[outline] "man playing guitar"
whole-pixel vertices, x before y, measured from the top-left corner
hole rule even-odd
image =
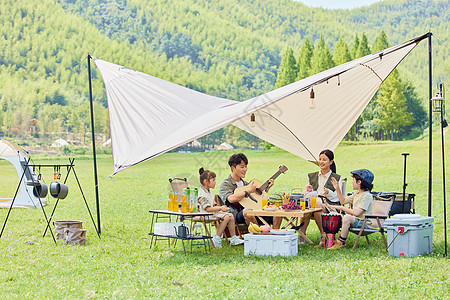
[[[230,209],[230,211],[234,216],[237,224],[241,224],[246,223],[247,225],[251,222],[257,224],[258,222],[254,216],[248,216],[247,213],[249,209],[242,207],[239,203],[244,197],[248,197],[248,194],[254,193],[258,187],[253,183],[250,184],[242,179],[245,177],[247,171],[248,159],[242,152],[238,154],[235,154],[230,157],[228,163],[231,169],[231,174],[221,183],[219,195],[220,197]],[[278,229],[281,224],[281,217],[275,217],[272,221],[272,217],[267,217],[266,221],[269,223],[273,223],[273,228]],[[235,189],[242,186],[249,186],[247,191],[241,191],[234,193]],[[273,186],[275,180],[270,179],[266,192]]]

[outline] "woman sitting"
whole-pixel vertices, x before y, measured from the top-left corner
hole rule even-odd
[[[321,199],[331,205],[338,205],[340,204],[334,187],[331,181],[333,177],[341,186],[342,183],[341,176],[336,173],[336,166],[334,162],[334,153],[330,150],[327,149],[320,152],[319,159],[319,171],[308,174],[306,187],[304,191],[305,197],[317,197],[317,208],[323,208],[322,201]],[[326,239],[326,235],[323,230],[322,223],[322,212],[315,212],[313,216],[321,234],[319,246],[323,245]],[[300,230],[305,234],[310,221],[309,217],[302,219],[304,223]],[[303,239],[299,239],[299,243],[304,243]]]

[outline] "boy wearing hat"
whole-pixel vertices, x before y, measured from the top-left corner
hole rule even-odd
[[[366,169],[361,169],[350,172],[353,176],[353,189],[357,191],[350,196],[345,198],[340,190],[339,183],[332,177],[332,183],[336,191],[339,200],[341,204],[341,206],[332,206],[338,209],[340,209],[346,213],[343,217],[343,223],[340,236],[333,246],[328,249],[335,249],[344,248],[350,227],[355,228],[361,228],[366,213],[372,214],[373,197],[370,192],[373,187],[372,181],[373,183],[374,176],[372,172]],[[351,202],[353,205],[353,209],[342,206]]]

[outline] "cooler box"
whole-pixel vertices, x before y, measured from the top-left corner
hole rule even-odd
[[[163,235],[169,236],[176,235],[174,226],[175,227],[177,228],[182,225],[182,222],[172,222],[168,223],[155,223],[154,226],[154,234]]]
[[[244,254],[247,255],[251,254],[255,255],[286,256],[298,256],[298,235],[294,233],[294,234],[281,235],[263,234],[244,234]]]
[[[411,257],[432,252],[433,221],[433,217],[423,217],[417,214],[396,214],[391,218],[386,220],[383,225],[387,230],[387,241],[389,246],[388,251],[390,255],[399,257],[402,252],[404,256]]]

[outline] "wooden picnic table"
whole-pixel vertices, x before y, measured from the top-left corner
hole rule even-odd
[[[247,216],[254,216],[259,218],[265,225],[270,225],[262,218],[268,216],[271,217],[281,217],[288,222],[281,228],[285,228],[290,225],[293,225],[293,221],[297,224],[299,218],[309,216],[316,212],[322,211],[322,208],[309,208],[311,209],[299,210],[287,210],[279,209],[274,211],[260,210],[252,210],[247,212]],[[301,231],[297,230],[298,234],[311,244],[314,243]]]

